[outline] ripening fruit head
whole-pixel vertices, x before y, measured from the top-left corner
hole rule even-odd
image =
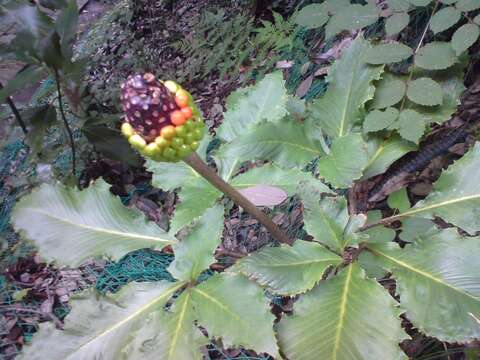
[[[157,80],[152,73],[130,75],[121,86],[121,95],[122,107],[125,114],[124,121],[121,127],[122,134],[127,138],[132,146],[145,156],[149,157],[157,161],[178,161],[183,159],[198,148],[198,144],[204,133],[204,125],[198,109],[193,102],[192,96],[178,84],[170,80],[164,82]]]

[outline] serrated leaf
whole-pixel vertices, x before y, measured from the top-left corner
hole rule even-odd
[[[349,188],[353,183],[353,181],[359,179],[362,175],[362,170],[368,165],[368,156],[367,147],[363,140],[361,135],[357,133],[352,134],[335,139],[332,144],[329,155],[326,155],[319,159],[318,164],[318,169],[321,177],[337,188]]]
[[[342,31],[347,30],[357,30],[372,24],[378,20],[379,16],[379,9],[374,5],[370,4],[364,5],[356,4],[352,4],[342,8],[330,18],[325,30],[325,37],[328,39]]]
[[[431,220],[422,218],[414,217],[402,219],[401,231],[399,235],[400,239],[406,242],[415,242],[418,238],[422,237],[426,234],[428,234],[435,229],[435,225]]]
[[[369,161],[363,173],[362,179],[367,179],[371,177],[382,173],[395,161],[407,153],[416,150],[416,146],[410,142],[404,140],[397,136],[392,136],[385,140],[381,140],[377,138],[370,137],[367,142],[368,146]]]
[[[431,218],[437,216],[448,222],[458,226],[469,233],[474,234],[480,230],[480,182],[477,181],[480,175],[480,146],[477,142],[474,147],[466,154],[447,169],[433,185],[432,192],[423,200],[419,202],[411,209],[397,216],[403,217],[408,216],[417,216]]]
[[[416,145],[424,134],[426,125],[423,116],[414,110],[410,109],[402,111],[399,116],[397,125],[397,129],[400,135],[405,139],[414,142]]]
[[[372,108],[379,109],[384,108],[395,105],[404,97],[406,90],[406,85],[404,80],[400,77],[394,75],[390,73],[384,73],[382,79],[377,83],[374,97],[371,103]]]
[[[168,311],[164,310],[158,310],[149,314],[144,321],[149,326],[143,328],[133,339],[124,352],[124,359],[161,360],[191,359],[198,360],[202,359],[201,346],[208,344],[209,341],[194,324],[195,317],[192,301],[191,291],[186,289],[178,298]]]
[[[475,10],[480,8],[480,1],[478,0],[458,0],[455,5],[457,9],[463,12],[467,12]]]
[[[184,185],[178,195],[179,199],[179,204],[176,205],[175,213],[170,226],[170,232],[174,234],[183,227],[189,224],[194,220],[199,217],[209,208],[213,206],[216,201],[222,194],[219,190],[212,186],[208,181],[201,177],[194,178],[187,184]]]
[[[253,126],[258,124],[264,120],[271,122],[276,122],[283,118],[287,113],[286,109],[287,97],[284,79],[281,71],[270,74],[266,75],[264,79],[254,86],[242,89],[240,95],[231,95],[229,100],[227,100],[227,110],[224,114],[224,120],[217,130],[217,136],[221,139],[228,142],[248,132]]]
[[[407,188],[403,188],[401,189],[396,191],[392,193],[388,196],[387,202],[388,206],[392,209],[397,209],[400,211],[404,211],[408,210],[411,206],[406,189]]]
[[[66,317],[64,331],[56,330],[53,323],[40,323],[40,331],[36,333],[31,344],[23,348],[22,358],[30,360],[39,360],[47,358],[53,360],[74,360],[93,359],[115,360],[123,358],[122,352],[135,334],[140,334],[148,328],[145,318],[150,312],[161,309],[173,294],[184,284],[182,283],[157,282],[155,283],[131,283],[125,286],[117,293],[107,299],[101,298],[90,289],[72,297],[72,309]]]
[[[232,275],[224,273],[214,275],[204,282],[191,289],[195,309],[199,325],[204,326],[207,330],[210,337],[222,338],[225,347],[242,346],[249,349],[255,349],[258,353],[265,352],[274,357],[278,357],[278,349],[273,330],[274,317],[265,301],[262,288],[240,275]]]
[[[396,11],[405,11],[409,10],[410,6],[410,4],[408,0],[387,0],[388,6],[391,10]]]
[[[442,341],[453,342],[466,342],[480,337],[480,327],[469,314],[480,316],[480,263],[478,259],[480,255],[480,238],[463,238],[453,229],[447,229],[430,237],[419,241],[402,249],[392,244],[367,244],[368,248],[383,262],[385,269],[391,272],[397,283],[397,291],[400,295],[402,306],[407,310],[406,317],[421,331]]]
[[[451,43],[453,48],[458,56],[460,55],[470,47],[476,42],[480,35],[480,30],[478,25],[469,23],[465,24],[456,30],[452,37]]]
[[[329,86],[324,96],[317,100],[311,107],[311,118],[313,123],[324,131],[324,133],[333,138],[344,136],[350,133],[353,126],[362,120],[362,109],[365,103],[373,97],[374,92],[374,88],[371,82],[379,79],[383,70],[381,66],[370,66],[362,61],[366,51],[370,48],[370,44],[359,35],[347,49],[343,50],[341,58],[333,63],[329,71],[327,79]]]
[[[49,260],[55,260],[59,265],[77,266],[90,257],[106,255],[118,259],[126,253],[141,248],[153,248],[160,249],[176,241],[155,224],[147,222],[145,217],[140,211],[124,207],[120,199],[109,192],[109,185],[102,180],[98,180],[82,192],[62,185],[51,185],[45,184],[38,188],[18,202],[13,212],[12,223],[16,231],[20,231],[28,238],[35,241],[42,255]]]
[[[400,33],[404,28],[408,26],[410,19],[410,17],[408,13],[396,13],[386,19],[385,24],[385,30],[387,35],[390,36]]]
[[[398,345],[406,336],[401,327],[397,305],[394,299],[388,294],[384,288],[375,281],[366,278],[363,271],[355,264],[351,264],[334,277],[328,280],[321,282],[310,292],[302,296],[294,305],[294,315],[282,318],[278,325],[278,336],[281,349],[289,359],[302,360],[317,360],[320,353],[324,359],[347,359],[351,360],[384,359],[407,359]],[[370,346],[365,347],[365,341],[368,337]]]
[[[298,189],[299,184],[303,184],[313,188],[320,193],[334,193],[328,187],[319,180],[315,178],[310,174],[302,171],[299,169],[283,169],[274,164],[266,164],[266,165],[252,169],[235,177],[231,183],[236,189],[241,189],[261,184],[276,186],[286,191],[289,196],[296,194]]]
[[[329,18],[328,10],[324,3],[320,4],[314,4],[308,5],[302,8],[298,13],[295,18],[295,23],[306,28],[311,29],[323,26],[327,22]]]
[[[365,56],[365,61],[370,64],[377,65],[383,64],[394,63],[402,61],[408,58],[413,54],[413,50],[408,46],[404,44],[400,43],[386,43],[377,45],[367,50]]]
[[[224,209],[222,205],[217,205],[205,211],[201,218],[194,224],[185,238],[172,246],[175,254],[175,258],[168,268],[168,270],[176,279],[188,281],[192,281],[196,280],[200,273],[209,267],[209,265],[216,261],[213,255],[216,248],[220,243],[224,224]]]
[[[424,77],[411,81],[408,85],[407,96],[411,101],[424,106],[430,106],[441,105],[443,101],[442,94],[442,89],[439,84],[430,78]]]
[[[445,7],[440,10],[433,15],[430,22],[430,28],[434,33],[438,33],[446,30],[455,25],[461,18],[461,12],[452,6],[448,6],[450,7]]]
[[[269,247],[244,258],[237,263],[238,269],[246,276],[256,281],[262,286],[268,287],[270,291],[276,294],[289,295],[293,295],[305,292],[313,287],[322,277],[326,269],[332,266],[338,266],[342,261],[341,257],[326,249],[318,243],[296,240],[292,246],[284,245],[277,247]]]
[[[383,111],[379,110],[374,110],[368,113],[364,121],[363,128],[364,132],[366,133],[370,132],[374,132],[382,130],[387,129],[396,121],[399,115],[399,111],[397,109],[389,107]]]
[[[435,41],[431,42],[420,48],[415,58],[415,65],[421,68],[431,70],[440,70],[445,69],[453,65],[457,60],[455,53],[451,47],[449,42],[441,42]]]
[[[220,168],[220,174],[225,180],[229,181],[233,175],[239,168],[242,162],[246,161],[261,160],[269,160],[286,167],[295,167],[302,168],[306,163],[323,154],[320,144],[308,138],[305,133],[303,125],[293,120],[287,118],[277,123],[263,123],[253,128],[248,132],[238,137],[233,141],[220,147],[216,155],[215,159]]]
[[[320,200],[313,192],[309,191],[302,197],[304,204],[304,221],[306,231],[317,241],[335,251],[341,254],[346,246],[356,246],[355,237],[345,237],[344,233],[349,221],[348,208],[346,199],[342,197],[326,197]]]

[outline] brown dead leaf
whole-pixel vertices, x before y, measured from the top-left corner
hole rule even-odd
[[[277,187],[270,186],[264,185],[255,186],[239,190],[241,193],[256,206],[274,206],[279,204],[283,202],[288,196],[286,192],[281,189]]]
[[[309,75],[305,80],[304,79],[297,89],[295,95],[300,98],[303,98],[308,92],[312,84],[314,76],[313,75]]]

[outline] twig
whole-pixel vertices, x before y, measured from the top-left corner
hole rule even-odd
[[[76,151],[75,144],[72,131],[67,121],[63,105],[62,95],[61,91],[60,84],[59,74],[57,69],[54,70],[57,89],[59,106],[61,115],[67,132],[69,137],[70,144],[72,152],[72,173],[74,178],[76,179]]]
[[[24,134],[26,135],[28,132],[26,125],[21,116],[16,106],[13,101],[13,100],[9,95],[6,99],[6,101],[15,117]],[[0,82],[0,90],[3,89],[3,86]]]
[[[273,236],[281,243],[292,244],[292,240],[288,239],[286,235],[266,214],[261,211],[240,193],[217,175],[194,151],[192,154],[187,157],[184,161],[214,186],[230,198],[239,206],[240,206],[257,220],[268,229]]]

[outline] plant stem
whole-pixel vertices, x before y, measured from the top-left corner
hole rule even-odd
[[[28,132],[26,125],[21,116],[13,100],[9,95],[6,99],[7,103],[9,106],[16,119],[24,134],[26,135]],[[3,89],[3,86],[0,82],[0,90]]]
[[[75,144],[72,131],[67,121],[63,105],[62,95],[61,91],[59,75],[57,69],[54,70],[55,75],[55,79],[57,88],[59,107],[60,111],[66,130],[68,134],[71,148],[72,152],[72,173],[74,178],[76,178],[76,151]]]
[[[194,151],[192,154],[187,157],[184,161],[197,172],[219,190],[230,198],[239,206],[240,206],[257,220],[268,229],[275,239],[282,243],[292,244],[292,241],[285,234],[266,214],[261,211],[252,203],[233,187],[227,183],[214,172]]]

